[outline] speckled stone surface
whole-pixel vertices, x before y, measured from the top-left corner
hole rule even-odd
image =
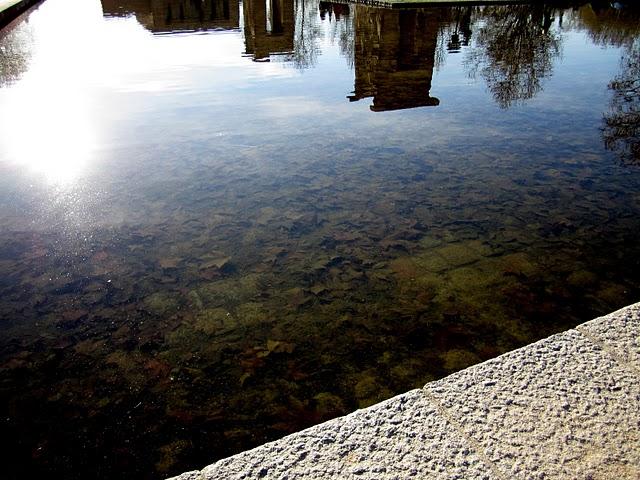
[[[199,471],[188,472],[173,478],[181,480],[238,479],[402,479],[406,478],[435,479],[640,479],[640,376],[638,371],[640,303],[462,371],[371,407],[311,428],[257,448],[219,461]]]
[[[624,363],[640,372],[640,304],[636,304],[579,326],[577,329],[603,348],[617,357],[620,362]]]
[[[194,479],[247,479],[258,478],[281,479],[311,479],[328,478],[361,479],[403,479],[407,478],[460,479],[491,479],[490,470],[448,423],[427,400],[421,391],[414,390],[367,409],[357,411],[352,414],[297,433],[280,440],[220,461],[204,469],[198,476],[197,472],[190,472],[180,477],[181,480]]]
[[[554,478],[589,479],[640,478],[640,379],[576,330],[570,330],[428,385],[424,389],[449,412],[466,434],[480,445],[484,453],[503,473],[506,478],[530,479]]]

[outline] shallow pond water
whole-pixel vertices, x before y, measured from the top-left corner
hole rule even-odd
[[[0,406],[6,478],[160,478],[188,470],[389,397],[571,326],[639,299],[640,159],[640,14],[637,7],[591,3],[391,10],[311,0],[203,0],[48,0],[0,33]]]

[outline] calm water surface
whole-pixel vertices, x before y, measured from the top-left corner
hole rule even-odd
[[[640,94],[640,16],[638,8],[607,3],[396,10],[304,0],[185,0],[49,0],[0,33],[0,408],[5,478],[163,478],[373,403],[640,299]]]

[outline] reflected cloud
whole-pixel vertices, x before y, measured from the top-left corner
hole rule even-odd
[[[311,112],[321,112],[324,114],[331,112],[336,114],[336,109],[331,108],[319,101],[302,96],[298,97],[272,97],[260,100],[258,104],[260,110],[265,116],[273,118],[281,118],[288,119],[292,117],[308,117]]]

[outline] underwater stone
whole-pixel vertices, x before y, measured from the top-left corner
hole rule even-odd
[[[516,275],[533,276],[537,271],[536,266],[531,262],[526,254],[522,253],[514,253],[501,257],[502,267],[504,272]]]
[[[149,296],[144,299],[144,308],[151,313],[158,315],[162,315],[174,312],[179,306],[177,301],[174,295],[161,292],[157,292]]]
[[[585,270],[582,270],[571,273],[567,278],[567,282],[570,286],[578,288],[584,288],[589,287],[593,285],[598,282],[597,276],[593,273]]]
[[[441,355],[444,363],[444,368],[450,371],[456,371],[477,363],[482,360],[474,353],[470,351],[461,349],[452,349]]]
[[[354,392],[357,399],[365,399],[371,397],[375,395],[379,388],[375,378],[371,376],[364,376],[355,386]]]
[[[174,480],[249,479],[266,470],[268,479],[326,480],[336,478],[398,479],[403,478],[455,479],[608,478],[637,478],[640,473],[640,455],[638,429],[640,422],[640,388],[638,384],[638,335],[640,303],[630,307],[498,357],[373,406],[313,427],[217,462],[199,471],[187,472]],[[370,386],[375,378],[368,374],[361,380]]]
[[[316,410],[320,416],[324,417],[333,416],[344,413],[346,410],[345,406],[341,398],[329,392],[322,392],[313,397],[316,403]]]
[[[470,248],[470,246],[465,243],[453,243],[435,250],[435,252],[439,255],[450,265],[457,267],[473,263],[478,260],[480,256],[478,254],[475,250]]]
[[[219,308],[212,308],[210,309],[206,309],[197,314],[194,326],[196,330],[201,331],[207,334],[213,334],[222,328],[227,322],[228,313],[225,309]]]
[[[213,268],[220,270],[224,269],[229,266],[231,261],[231,257],[215,257],[217,258],[209,259],[205,258],[203,263],[198,267],[202,270]]]

